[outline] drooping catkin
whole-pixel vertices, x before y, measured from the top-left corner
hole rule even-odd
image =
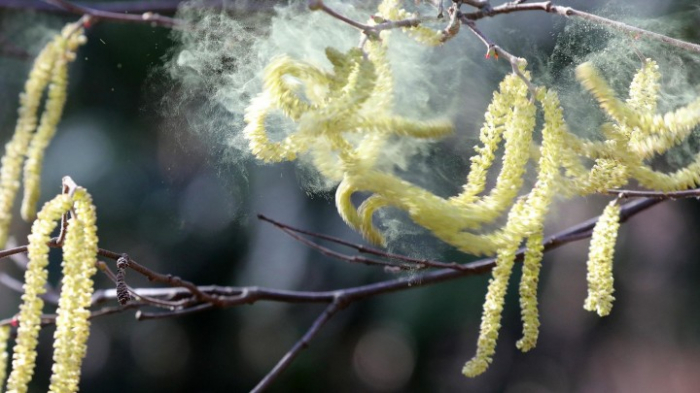
[[[520,242],[521,235],[506,228],[505,234],[506,240],[503,247],[499,249],[496,259],[496,265],[492,271],[492,277],[489,282],[486,298],[484,303],[476,354],[464,366],[462,372],[466,377],[474,377],[483,373],[492,361],[501,325],[501,321],[506,292]],[[513,207],[509,215],[509,222],[513,218],[521,215],[525,206],[525,199],[520,199]]]
[[[53,393],[77,393],[82,361],[87,351],[87,341],[89,333],[89,308],[94,288],[92,277],[96,271],[97,239],[95,210],[90,196],[83,188],[78,188],[73,195],[75,216],[70,220],[63,249],[63,277],[54,337],[54,361],[49,391]]]
[[[524,352],[533,349],[536,345],[539,334],[539,316],[537,295],[541,264],[543,256],[543,235],[541,231],[529,237],[526,244],[527,250],[524,256],[522,277],[520,281],[519,290],[521,313],[521,317],[523,325],[523,336],[516,344],[517,348]]]
[[[614,280],[612,270],[614,254],[614,249],[620,224],[619,219],[620,207],[617,201],[612,201],[604,210],[594,228],[590,243],[587,278],[588,286],[588,296],[584,304],[584,308],[589,311],[596,311],[601,317],[609,314],[612,308],[614,288],[613,284]]]
[[[575,73],[581,84],[593,95],[609,121],[600,126],[602,140],[586,140],[569,132],[558,96],[554,90],[534,87],[524,67],[504,78],[487,111],[465,186],[460,194],[447,199],[411,181],[390,166],[376,164],[393,138],[441,138],[453,130],[447,121],[428,122],[395,116],[392,111],[393,77],[385,56],[391,32],[368,35],[360,57],[356,48],[344,54],[329,48],[326,53],[334,69],[329,73],[313,65],[285,57],[275,59],[266,70],[264,91],[252,101],[246,116],[246,133],[252,153],[265,162],[297,159],[302,154],[311,154],[313,165],[325,179],[338,185],[335,205],[344,221],[373,243],[385,245],[386,239],[373,223],[373,214],[383,208],[399,209],[437,238],[468,254],[497,256],[485,301],[476,354],[464,367],[463,374],[473,377],[485,371],[492,360],[499,332],[506,289],[516,257],[524,256],[523,274],[519,287],[524,336],[516,344],[523,352],[535,347],[539,332],[537,289],[543,252],[544,223],[554,199],[584,196],[623,186],[631,181],[654,190],[674,191],[700,185],[700,152],[688,166],[667,174],[654,169],[648,161],[684,141],[700,123],[700,99],[666,114],[655,114],[660,91],[658,65],[652,60],[646,60],[630,85],[629,98],[624,102],[590,63],[581,64]],[[620,208],[615,202],[607,207],[593,235],[588,275],[591,289],[585,307],[606,316],[612,306],[612,258]],[[265,131],[265,118],[271,111],[280,111],[299,127],[280,142],[272,142]],[[384,0],[370,25],[415,17],[402,8],[403,1]],[[421,27],[408,27],[403,31],[416,40],[433,44],[441,43],[440,33]],[[500,150],[503,156],[495,186],[487,190],[488,172],[493,167]],[[524,178],[536,160],[536,181],[529,191],[523,191]],[[537,122],[542,123],[541,144],[533,136]],[[353,200],[359,192],[367,196],[357,209]],[[528,249],[519,255],[518,248],[526,239]],[[535,103],[540,103],[544,117],[540,121]],[[507,215],[505,225],[497,225]]]
[[[6,372],[8,364],[8,343],[10,335],[10,328],[9,324],[4,326],[0,326],[0,390],[3,389],[6,376]]]
[[[62,33],[55,39],[54,43],[57,53],[57,57],[54,63],[46,102],[39,126],[32,138],[26,154],[26,159],[23,172],[24,188],[24,195],[20,211],[23,219],[28,222],[34,219],[36,215],[36,207],[40,194],[40,186],[43,160],[45,151],[54,136],[64,108],[67,96],[68,80],[68,64],[75,59],[75,53],[78,47],[86,42],[83,30],[79,25],[69,24],[64,28]]]
[[[33,66],[20,97],[19,115],[12,139],[5,146],[5,153],[1,160],[0,177],[0,247],[4,247],[8,237],[8,232],[12,217],[12,209],[20,184],[19,180],[26,151],[37,125],[38,111],[44,91],[49,82],[58,53],[55,41],[51,41],[44,47],[35,60]]]
[[[35,207],[39,197],[40,189],[41,166],[44,152],[54,134],[65,104],[67,83],[67,63],[74,59],[77,47],[85,42],[82,26],[71,22],[56,37],[45,46],[35,60],[20,98],[19,114],[13,137],[5,146],[5,153],[1,161],[0,176],[0,247],[5,246],[12,217],[12,210],[20,184],[20,176],[24,165],[25,191],[21,211],[24,220],[31,221],[35,216]],[[47,84],[49,88],[48,95],[40,123],[37,128],[39,110]]]
[[[62,194],[47,202],[39,213],[32,226],[32,231],[29,237],[28,255],[29,261],[25,275],[24,292],[18,318],[19,325],[16,342],[13,351],[12,371],[9,377],[7,385],[8,392],[17,393],[25,393],[32,378],[36,359],[36,350],[38,334],[40,329],[40,319],[44,302],[40,296],[46,292],[45,286],[48,275],[47,271],[50,235],[56,227],[62,215],[70,208],[72,201],[69,195]]]

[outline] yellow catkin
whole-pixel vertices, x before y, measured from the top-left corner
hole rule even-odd
[[[26,221],[34,220],[36,213],[36,207],[40,194],[40,188],[42,165],[45,151],[52,139],[62,115],[67,96],[68,78],[68,65],[75,57],[75,53],[78,47],[87,41],[83,33],[83,29],[74,24],[69,24],[64,28],[62,33],[54,41],[57,54],[51,76],[47,99],[40,123],[28,147],[26,154],[27,158],[24,167],[23,175],[24,183],[24,195],[21,207],[21,216]]]
[[[85,38],[79,25],[69,24],[53,40],[48,43],[36,58],[20,98],[20,104],[18,120],[12,139],[6,144],[0,172],[0,247],[6,243],[12,216],[12,209],[20,183],[19,179],[26,156],[29,158],[24,169],[25,185],[25,194],[22,211],[24,218],[31,221],[35,214],[35,206],[39,196],[40,168],[44,150],[51,138],[60,119],[65,97],[65,87],[67,76],[66,63],[74,58],[77,46],[85,42]],[[43,93],[50,81],[51,84],[44,112],[37,131],[38,113]]]
[[[23,393],[27,391],[28,384],[32,379],[35,364],[37,339],[40,328],[40,317],[44,303],[40,296],[45,292],[45,286],[48,275],[47,271],[50,235],[57,226],[57,222],[73,203],[68,195],[59,195],[44,205],[33,224],[29,238],[28,255],[29,261],[25,275],[24,292],[18,318],[19,325],[16,342],[13,352],[12,371],[9,377],[7,385],[8,392],[17,393]]]
[[[649,113],[656,113],[657,107],[657,101],[660,89],[659,81],[661,77],[658,64],[653,59],[646,59],[642,67],[635,75],[630,85],[629,96],[627,103],[633,110],[642,111]]]
[[[53,393],[77,393],[82,361],[87,351],[87,341],[89,333],[89,308],[94,288],[92,277],[96,271],[97,240],[96,223],[96,213],[89,194],[81,187],[74,192],[75,216],[70,220],[64,246],[63,277],[54,337],[54,361],[49,391]]]
[[[77,332],[75,321],[79,305],[79,288],[81,281],[81,258],[83,251],[80,245],[84,238],[82,221],[75,216],[69,222],[63,248],[64,257],[62,265],[63,271],[61,290],[57,314],[53,345],[54,347],[52,373],[49,389],[52,393],[70,392],[69,385],[77,385],[76,377],[80,374],[75,373],[74,366],[70,361],[70,353],[81,345],[77,341]]]
[[[8,343],[10,335],[10,328],[9,324],[4,326],[0,326],[0,390],[3,390],[5,380],[8,363]]]
[[[609,86],[600,76],[591,63],[583,63],[576,68],[576,76],[581,84],[594,95],[602,109],[612,118],[619,123],[623,123],[632,126],[637,126],[641,124],[638,114],[632,110],[624,103],[617,98],[614,91]]]
[[[492,361],[501,325],[501,319],[508,282],[511,274],[517,250],[520,243],[518,235],[507,231],[506,235],[508,242],[497,252],[496,265],[492,271],[492,277],[489,282],[486,298],[483,308],[483,312],[477,344],[477,350],[475,356],[465,364],[462,371],[465,376],[474,377],[483,373]],[[510,216],[520,215],[524,206],[524,200],[520,199],[511,210]]]
[[[652,115],[645,112],[640,115],[645,122],[643,127],[640,127],[638,132],[640,136],[633,141],[632,150],[643,158],[649,158],[656,154],[662,154],[672,147],[677,145],[684,141],[690,134],[700,123],[700,99],[696,99],[687,105],[676,110],[662,115],[658,114]]]
[[[525,352],[533,349],[536,345],[539,333],[539,317],[537,295],[537,289],[539,278],[541,263],[543,256],[543,236],[541,231],[529,237],[527,243],[527,251],[524,258],[523,267],[523,271],[519,287],[519,291],[521,311],[521,316],[523,324],[523,336],[516,344],[517,348]]]
[[[488,170],[492,165],[494,160],[497,149],[501,142],[504,126],[509,110],[509,104],[512,98],[505,82],[501,82],[501,86],[500,91],[494,92],[492,101],[488,107],[485,115],[484,124],[481,129],[479,138],[483,146],[475,147],[476,154],[470,158],[471,164],[466,184],[463,187],[463,192],[457,197],[453,198],[457,203],[468,204],[472,203],[476,200],[476,196],[485,189]]]
[[[258,158],[268,162],[295,159],[299,154],[310,153],[315,167],[323,176],[332,181],[342,181],[336,194],[336,205],[341,216],[351,227],[361,230],[364,222],[371,222],[371,213],[381,206],[368,210],[363,221],[349,198],[356,191],[366,191],[352,179],[367,178],[365,174],[381,163],[382,147],[389,135],[418,138],[437,138],[453,132],[453,125],[447,121],[421,121],[406,119],[392,114],[393,79],[386,57],[385,48],[377,41],[369,41],[367,57],[355,48],[344,55],[330,48],[326,53],[334,67],[333,73],[328,73],[312,66],[286,57],[277,58],[267,68],[265,74],[265,90],[252,101],[246,112],[244,135],[248,139],[251,152]],[[265,127],[265,118],[274,110],[278,110],[297,123],[299,128],[279,142],[271,142]],[[302,100],[298,92],[298,86],[290,86],[286,80],[286,76],[292,76],[306,84],[306,91],[326,91],[325,95],[307,96],[308,101]],[[381,235],[369,225],[365,225],[365,233],[375,242],[382,241]]]
[[[525,171],[527,162],[529,158],[529,148],[535,124],[535,106],[527,97],[527,87],[521,79],[514,75],[510,75],[505,78],[504,82],[509,85],[508,89],[513,90],[512,96],[507,104],[511,106],[511,112],[507,115],[504,125],[505,131],[503,136],[505,140],[505,147],[502,162],[502,167],[493,190],[481,202],[485,208],[498,212],[502,211],[504,206],[509,206],[522,185],[522,177]]]
[[[336,207],[344,221],[371,242],[384,245],[385,239],[373,223],[373,213],[388,206],[405,211],[413,222],[431,232],[434,236],[468,254],[497,256],[486,296],[476,354],[462,369],[466,376],[475,376],[485,371],[492,360],[499,332],[505,294],[518,247],[527,240],[520,294],[524,337],[515,345],[525,352],[535,347],[539,332],[537,296],[545,218],[555,197],[583,196],[621,186],[635,180],[639,185],[667,192],[700,185],[700,152],[691,164],[672,173],[657,172],[646,162],[686,139],[700,121],[700,99],[666,114],[656,114],[660,75],[656,63],[648,59],[631,82],[628,100],[622,102],[591,64],[583,63],[575,72],[582,85],[593,94],[610,121],[601,126],[602,141],[585,140],[569,133],[556,92],[530,86],[524,66],[519,74],[510,74],[502,81],[487,111],[467,180],[460,194],[448,199],[401,178],[384,158],[392,138],[438,139],[452,133],[452,125],[446,120],[420,121],[393,115],[393,78],[386,54],[390,33],[386,31],[368,38],[361,54],[357,48],[343,54],[330,48],[325,52],[333,67],[332,72],[285,57],[275,59],[265,71],[264,91],[252,101],[246,113],[246,134],[253,154],[264,162],[290,160],[309,153],[316,168],[329,182],[337,182]],[[589,296],[585,307],[606,316],[612,306],[612,254],[619,221],[619,206],[613,202],[605,211],[593,234],[589,266]],[[280,112],[298,127],[276,143],[270,140],[265,129],[265,118],[273,112]],[[401,0],[384,0],[371,24],[416,17],[403,9]],[[436,44],[439,36],[422,27],[404,29],[408,36]],[[494,188],[486,190],[488,172],[493,166],[500,148],[502,152],[501,165]],[[533,187],[523,195],[524,178],[529,164],[536,161],[537,176]],[[533,139],[539,102],[544,116],[541,146]],[[351,199],[356,192],[370,195],[357,208]],[[496,223],[507,213],[505,224],[496,228]]]
[[[5,146],[5,153],[1,160],[0,179],[0,247],[4,246],[7,240],[9,227],[12,216],[12,209],[20,183],[19,181],[26,150],[29,144],[32,134],[36,128],[38,120],[38,111],[41,101],[43,92],[49,82],[58,53],[55,42],[51,41],[44,47],[35,60],[25,85],[24,90],[20,97],[20,107],[18,113],[18,119],[12,139]]]
[[[528,239],[522,280],[520,290],[524,329],[523,338],[516,344],[521,350],[526,351],[534,347],[537,339],[539,326],[536,289],[542,255],[542,230],[545,217],[552,199],[558,189],[556,182],[559,176],[559,167],[560,157],[564,143],[565,126],[561,109],[556,93],[539,91],[538,98],[541,102],[545,116],[545,125],[543,129],[543,140],[540,153],[538,179],[532,191],[512,207],[502,235],[504,239],[498,250],[497,265],[493,272],[493,277],[490,283],[482,317],[481,329],[475,357],[465,365],[463,372],[466,376],[473,377],[483,373],[487,368],[495,351],[505,293],[517,249],[523,238]]]
[[[588,62],[578,67],[577,74],[582,84],[595,95],[602,109],[614,120],[615,124],[602,126],[603,133],[610,139],[603,144],[599,144],[579,141],[573,136],[569,137],[573,149],[577,152],[596,159],[596,164],[587,179],[579,179],[578,184],[584,184],[580,192],[584,194],[626,184],[628,178],[636,179],[643,187],[663,191],[682,190],[700,185],[700,155],[689,165],[672,173],[663,173],[654,170],[644,162],[655,155],[664,153],[687,138],[691,131],[700,124],[700,98],[674,111],[662,115],[654,113],[659,87],[657,83],[659,76],[655,61],[647,60],[643,66],[637,73],[630,86],[630,97],[626,103],[622,103],[614,97],[614,93]],[[567,158],[570,164],[573,159]]]
[[[486,300],[484,304],[479,337],[477,343],[477,352],[475,356],[465,364],[462,371],[465,376],[470,377],[474,377],[483,373],[488,367],[495,352],[496,343],[501,326],[501,320],[505,296],[509,277],[510,277],[517,247],[515,241],[500,250],[497,259],[497,266],[493,269],[491,281],[490,279]]]
[[[385,239],[372,223],[372,217],[375,211],[383,207],[390,205],[389,201],[379,195],[372,195],[365,200],[359,207],[358,212],[361,219],[360,231],[364,238],[374,244],[382,245],[386,245]]]
[[[484,198],[474,199],[474,193],[483,188],[486,172],[493,162],[488,151],[497,147],[492,145],[484,145],[484,154],[471,169],[478,171],[473,176],[470,171],[467,184],[462,194],[452,198],[449,202],[462,207],[469,206],[478,211],[479,220],[474,220],[473,228],[479,228],[482,224],[491,222],[499,217],[510,206],[522,187],[524,174],[530,157],[529,149],[535,124],[536,106],[527,98],[528,90],[526,85],[517,75],[511,74],[506,77],[501,84],[501,96],[494,96],[494,111],[503,113],[503,137],[505,144],[501,168],[494,188]],[[490,119],[486,118],[487,128]]]
[[[613,274],[612,269],[615,245],[620,224],[619,220],[620,208],[616,201],[612,201],[604,210],[594,228],[589,251],[587,280],[588,284],[588,296],[583,307],[589,311],[595,311],[601,316],[605,316],[610,313],[614,299]]]

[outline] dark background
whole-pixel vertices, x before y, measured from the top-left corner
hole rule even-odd
[[[538,347],[524,355],[513,346],[521,331],[516,285],[508,294],[499,344],[493,365],[484,375],[470,381],[461,375],[462,364],[473,355],[488,276],[474,277],[382,296],[353,305],[337,315],[273,386],[270,391],[336,392],[437,392],[468,391],[491,392],[692,392],[700,383],[700,301],[697,239],[700,226],[697,201],[665,202],[624,225],[616,254],[616,301],[611,316],[602,319],[583,310],[587,241],[569,245],[546,255],[540,287],[541,332]],[[323,290],[353,286],[397,276],[372,267],[349,265],[322,256],[254,218],[258,212],[296,226],[358,242],[362,240],[342,223],[335,210],[331,193],[311,193],[299,183],[300,171],[290,164],[260,166],[252,161],[228,160],[226,146],[188,130],[188,116],[162,103],[174,86],[162,68],[174,54],[172,35],[167,28],[104,22],[87,31],[88,41],[71,68],[69,99],[57,135],[46,154],[42,201],[57,193],[62,175],[69,175],[91,192],[98,210],[100,246],[128,254],[146,266],[202,284],[255,285],[286,289]],[[84,363],[81,392],[218,392],[250,390],[304,332],[323,307],[319,306],[259,303],[252,306],[205,312],[180,318],[137,322],[130,312],[93,320],[88,355]],[[7,141],[14,127],[17,100],[32,58],[55,30],[78,17],[46,12],[0,8],[0,103],[0,135]],[[479,26],[509,43],[502,45],[518,56],[523,47],[545,57],[554,50],[556,37],[567,26],[560,17],[536,13],[503,16],[510,30],[500,31],[484,19]],[[685,23],[678,38],[700,42],[700,12],[692,0],[682,1],[627,1],[642,16],[664,17]],[[590,197],[559,204],[549,219],[548,234],[598,214],[605,199]],[[506,64],[481,61],[483,46],[464,31],[476,62],[484,68],[474,71],[475,78],[483,78],[487,94],[471,111],[483,113],[497,81],[509,70]],[[31,391],[45,391],[50,370],[52,327],[42,331],[38,365]],[[20,295],[0,286],[0,317],[14,315]],[[424,255],[466,263],[471,258],[442,247],[421,250]],[[592,11],[608,2],[571,0],[559,3]],[[12,228],[18,243],[24,244],[29,225],[16,218]],[[461,173],[468,159],[436,162]],[[252,9],[230,3],[229,12],[242,18]],[[6,259],[0,269],[20,278],[21,272]],[[418,249],[435,243],[417,236],[408,240]],[[131,272],[127,280],[134,287],[151,285]],[[272,12],[268,3],[252,3],[265,16]],[[59,253],[54,258],[52,279],[58,279]],[[438,144],[432,156],[439,157],[450,148]],[[109,287],[109,282],[98,274],[97,287]],[[465,132],[477,133],[480,117]],[[550,63],[564,68],[569,58]]]

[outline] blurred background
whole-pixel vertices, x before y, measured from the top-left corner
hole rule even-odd
[[[409,275],[328,259],[255,218],[257,212],[298,227],[364,243],[336,214],[332,190],[303,164],[260,165],[240,148],[241,109],[260,86],[258,73],[266,60],[280,52],[302,57],[331,43],[345,49],[357,41],[356,33],[327,16],[306,11],[304,4],[268,1],[214,2],[192,6],[178,16],[210,27],[211,36],[140,24],[100,23],[87,31],[88,41],[71,67],[69,98],[59,130],[46,155],[42,187],[42,202],[59,192],[61,176],[68,175],[89,190],[98,209],[100,247],[128,254],[144,265],[203,285],[256,286],[304,290],[331,290]],[[694,392],[700,384],[700,264],[700,205],[695,201],[664,202],[623,225],[615,257],[616,300],[612,314],[604,319],[585,311],[587,240],[571,244],[545,255],[540,287],[541,332],[537,348],[524,355],[514,347],[521,328],[517,295],[518,266],[507,298],[498,350],[491,368],[475,380],[462,377],[462,366],[474,353],[488,276],[473,277],[377,297],[353,305],[335,316],[269,391],[276,392],[656,392]],[[234,392],[251,390],[306,330],[324,306],[259,303],[252,306],[209,311],[180,318],[137,322],[130,312],[94,319],[80,387],[83,392]],[[698,58],[539,12],[508,14],[477,24],[488,36],[513,54],[529,58],[535,82],[558,87],[572,128],[583,135],[592,133],[600,119],[591,118],[592,101],[571,79],[572,67],[584,60],[594,61],[622,94],[641,55],[662,62],[665,105],[673,107],[698,94]],[[433,118],[443,108],[458,126],[458,135],[445,141],[416,148],[415,160],[398,166],[408,179],[432,173],[428,186],[441,195],[459,192],[491,93],[510,68],[504,61],[484,60],[484,46],[465,29],[458,37],[438,49],[408,49],[393,53],[392,63],[407,83],[397,89],[397,111]],[[79,19],[38,2],[0,0],[0,134],[5,142],[14,130],[18,96],[35,55],[65,23]],[[559,4],[611,16],[694,42],[700,42],[700,11],[693,0],[623,2],[562,0]],[[391,251],[457,262],[474,260],[432,239],[396,211],[383,215]],[[608,198],[591,197],[558,203],[547,224],[549,234],[599,214]],[[45,391],[50,373],[52,328],[42,330],[37,370],[31,391]],[[699,149],[696,135],[669,157],[657,163],[662,169],[683,163]],[[13,316],[19,304],[19,294],[0,285],[0,317]],[[350,15],[371,15],[377,1],[335,4]],[[17,218],[12,229],[18,244],[24,244],[30,226]],[[52,254],[51,281],[59,280],[60,253]],[[19,278],[23,272],[6,259],[0,270]],[[153,285],[131,272],[126,278],[133,287]],[[173,1],[131,1],[157,10]],[[110,288],[110,282],[98,274],[97,287]],[[98,3],[130,8],[130,1]],[[297,33],[309,38],[297,43]]]

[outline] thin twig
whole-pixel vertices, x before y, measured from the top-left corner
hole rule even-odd
[[[700,45],[680,40],[633,26],[627,24],[571,8],[565,8],[564,12],[566,16],[575,16],[593,23],[610,27],[623,32],[631,33],[636,36],[644,37],[663,42],[669,45],[677,47],[700,55]],[[558,11],[549,11],[559,13]]]
[[[303,337],[295,344],[252,391],[258,392],[270,385],[302,350],[308,347],[311,339],[317,334],[319,330],[341,307],[345,307],[353,302],[373,296],[407,289],[412,287],[425,286],[461,277],[488,272],[495,266],[495,258],[486,258],[464,265],[471,267],[470,271],[459,271],[448,269],[428,273],[411,278],[402,278],[364,286],[335,291],[334,300],[318,318]],[[559,247],[567,243],[589,237],[599,217],[592,219],[551,236],[544,241],[544,251],[548,251]],[[661,202],[659,199],[642,199],[622,206],[620,216],[621,222]],[[526,249],[520,249],[517,254],[517,260],[521,261]]]
[[[4,272],[0,272],[0,284],[20,294],[24,294],[24,283],[16,279],[8,274]],[[47,283],[45,286],[45,292],[39,296],[40,298],[49,304],[58,305],[59,301],[60,293]]]
[[[673,200],[687,198],[700,198],[700,187],[695,189],[669,192],[664,192],[640,190],[634,190],[612,189],[605,192],[605,194],[614,195],[621,199],[638,198],[645,198],[662,199],[660,200],[668,199]]]
[[[222,307],[230,307],[245,304],[252,304],[260,300],[290,303],[327,303],[333,301],[339,293],[357,300],[372,296],[416,287],[416,283],[424,286],[461,277],[485,273],[494,267],[494,258],[486,258],[461,265],[461,270],[445,269],[383,281],[376,283],[331,291],[294,291],[255,287],[196,286],[194,291],[189,287],[183,286],[172,288],[137,288],[132,290],[138,295],[170,300],[181,299],[204,294],[201,299],[216,299],[215,305]],[[544,240],[544,251],[548,251],[568,243],[588,237],[597,221],[596,217],[550,236]],[[624,222],[633,216],[663,201],[659,198],[644,198],[626,204],[621,207],[620,221]],[[93,297],[93,304],[118,299],[115,289],[96,291]],[[120,254],[100,248],[100,255],[116,260]],[[518,258],[522,258],[524,248],[518,251]],[[53,247],[59,247],[54,244],[49,244]],[[158,282],[169,282],[166,280]]]
[[[3,259],[12,256],[16,254],[25,253],[27,252],[28,246],[26,245],[22,245],[24,246],[19,246],[3,250],[0,251],[0,259]]]
[[[297,341],[293,347],[286,353],[274,367],[251,391],[251,393],[258,393],[263,391],[268,388],[291,363],[299,354],[303,350],[309,347],[310,343],[320,330],[343,306],[342,302],[338,299],[328,306],[314,322],[301,339]]]
[[[273,382],[310,343],[324,325],[341,309],[354,302],[375,296],[439,283],[462,277],[489,272],[495,265],[495,258],[485,258],[464,265],[464,270],[446,269],[359,286],[331,291],[291,291],[254,287],[237,288],[233,287],[206,286],[191,288],[164,276],[147,270],[142,270],[142,274],[157,281],[169,283],[183,288],[141,289],[134,289],[134,293],[170,299],[193,297],[204,299],[215,299],[215,302],[204,301],[200,304],[168,312],[156,313],[138,313],[139,319],[162,318],[180,316],[216,307],[231,307],[263,300],[290,303],[329,303],[327,307],[305,334],[264,378],[253,391],[260,391]],[[548,237],[544,242],[544,251],[548,251],[574,241],[589,237],[598,218],[594,218]],[[622,205],[620,217],[621,222],[665,200],[660,198],[645,198]],[[122,312],[129,309],[139,308],[149,305],[145,303],[130,302],[124,306],[104,308],[91,313],[91,318]],[[92,299],[95,303],[108,299],[116,299],[118,295],[115,289],[104,291],[97,291]],[[100,249],[100,255],[116,260],[122,255],[106,250]],[[51,324],[55,322],[55,315],[45,315],[42,319],[42,324]],[[0,325],[13,325],[15,318],[0,321]],[[516,255],[519,262],[523,257],[525,250],[521,248]],[[138,266],[132,259],[128,262]],[[53,242],[52,247],[60,247]]]
[[[339,13],[322,3],[321,4],[321,10],[330,16],[335,18],[343,22],[360,30],[365,31],[373,30],[373,26],[366,25],[356,21],[343,15]]]
[[[371,265],[389,266],[393,268],[398,268],[404,270],[420,270],[428,267],[461,270],[465,268],[464,265],[454,262],[444,262],[433,260],[412,258],[405,255],[396,254],[365,246],[349,242],[339,238],[319,233],[308,231],[285,224],[261,214],[257,214],[258,219],[268,222],[276,226],[293,238],[308,246],[313,248],[325,255],[347,261],[353,263],[361,263]],[[369,254],[388,259],[398,261],[404,262],[408,265],[399,265],[392,263],[338,253],[294,234],[293,232],[332,242],[347,247],[354,249],[361,253]]]
[[[513,55],[496,44],[492,41],[482,32],[477,28],[475,22],[472,20],[463,18],[463,23],[487,46],[486,58],[489,58],[492,54],[496,60],[501,56],[507,60],[511,66],[512,70],[526,85],[532,96],[535,97],[537,93],[536,88],[526,76],[522,72],[520,68],[524,60],[518,57]]]
[[[220,305],[220,301],[217,297],[211,296],[199,290],[196,285],[179,277],[168,274],[164,274],[158,273],[144,266],[129,258],[127,262],[127,267],[143,275],[149,279],[149,281],[158,282],[177,287],[182,287],[187,289],[196,297],[201,301],[216,305]],[[123,254],[119,254],[105,249],[100,248],[98,251],[98,255],[115,260],[119,260]]]
[[[179,317],[191,314],[200,312],[211,309],[215,307],[213,304],[205,303],[181,309],[169,311],[164,311],[151,313],[140,310],[137,311],[135,316],[138,321]]]
[[[357,256],[351,256],[337,252],[306,239],[290,230],[285,228],[279,228],[285,233],[294,239],[309,247],[318,251],[322,254],[326,256],[338,259],[352,263],[358,263],[368,265],[382,266],[401,269],[404,270],[422,269],[424,266],[406,266],[399,265],[388,261],[384,261]]]
[[[105,307],[98,310],[92,311],[87,319],[93,319],[122,312],[144,306],[146,304],[131,303],[125,306]],[[40,324],[42,327],[55,324],[57,316],[56,314],[43,314],[41,317],[41,322]],[[16,323],[16,317],[11,317],[0,320],[0,326],[14,326]]]
[[[489,12],[482,10],[463,14],[463,18],[474,21],[483,18],[516,12],[531,11],[543,11],[567,17],[577,17],[599,25],[610,27],[617,30],[633,34],[637,36],[650,38],[700,55],[700,45],[680,40],[633,26],[628,24],[582,11],[569,7],[559,6],[550,1],[531,3],[518,2],[517,1],[500,5],[492,8]]]
[[[472,6],[481,10],[484,12],[490,12],[493,8],[491,5],[489,0],[461,0],[461,4],[462,3]],[[456,2],[457,4],[460,2]]]
[[[352,19],[327,6],[320,0],[311,0],[308,7],[312,10],[319,10],[324,12],[330,16],[358,29],[366,36],[377,37],[380,32],[385,30],[408,27],[415,27],[429,20],[440,20],[440,16],[429,18],[413,18],[395,21],[385,20],[381,19],[376,25],[370,25],[359,22]]]
[[[176,19],[164,16],[151,12],[145,12],[140,15],[127,14],[100,10],[80,5],[64,0],[42,0],[45,2],[60,8],[68,12],[80,15],[86,15],[91,17],[92,23],[101,20],[106,20],[119,22],[149,24],[155,26],[159,26],[171,28],[183,27],[185,24],[184,22]]]

